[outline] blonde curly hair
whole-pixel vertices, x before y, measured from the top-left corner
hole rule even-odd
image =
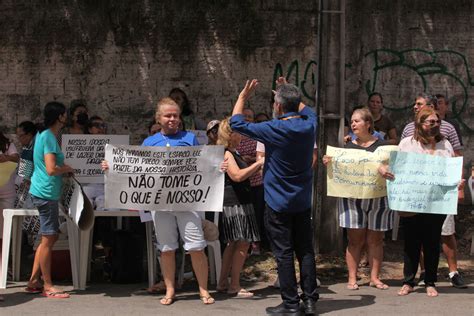
[[[218,132],[217,145],[223,145],[226,149],[229,145],[232,132],[232,131],[229,120],[230,118],[228,117],[226,118],[220,122]]]

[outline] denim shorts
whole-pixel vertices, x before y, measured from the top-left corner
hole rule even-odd
[[[40,198],[36,197],[32,195],[32,200],[34,205],[38,208],[39,212],[40,226],[39,234],[44,235],[54,235],[59,233],[59,205],[57,200],[47,200]]]

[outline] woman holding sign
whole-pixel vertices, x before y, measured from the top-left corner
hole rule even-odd
[[[30,293],[42,293],[43,296],[50,298],[69,298],[68,294],[54,287],[51,278],[51,262],[52,248],[58,238],[59,226],[59,199],[61,194],[62,178],[63,174],[73,173],[73,169],[69,166],[64,164],[64,156],[58,143],[57,136],[62,128],[66,125],[67,118],[65,105],[57,102],[49,102],[44,109],[44,125],[46,129],[36,136],[33,153],[34,165],[34,171],[31,180],[30,192],[34,204],[39,210],[41,241],[36,251],[31,277],[25,290]],[[41,283],[41,274],[43,279],[44,284]]]
[[[348,280],[347,289],[352,290],[358,290],[357,277],[357,272],[362,250],[365,244],[367,245],[368,259],[371,268],[370,277],[370,286],[374,287],[381,290],[385,290],[389,288],[387,284],[383,283],[379,278],[380,269],[383,258],[383,242],[384,232],[392,229],[393,219],[393,213],[388,207],[387,197],[366,199],[344,198],[339,198],[339,226],[347,229],[348,239],[348,244],[346,252],[346,261],[348,268]],[[356,137],[356,139],[346,143],[346,148],[359,149],[374,152],[378,147],[389,144],[385,141],[373,136],[374,122],[371,113],[367,108],[361,108],[354,111],[351,118],[351,128]],[[322,162],[326,165],[331,161],[331,157],[325,155]]]
[[[228,162],[228,167],[225,181],[223,213],[219,225],[226,247],[223,256],[222,266],[219,283],[216,290],[242,298],[251,298],[254,294],[246,290],[240,286],[240,274],[246,258],[250,243],[260,241],[259,231],[254,210],[252,203],[253,200],[249,178],[261,170],[264,162],[263,158],[255,162],[249,166],[237,152],[236,149],[241,140],[241,135],[232,131],[229,123],[229,119],[224,119],[219,126],[217,144],[225,146],[225,158]],[[227,282],[230,274],[231,282]]]
[[[425,275],[424,279],[426,292],[429,297],[439,296],[435,286],[437,279],[437,273],[440,251],[440,243],[442,226],[446,216],[442,214],[414,213],[402,212],[403,216],[404,238],[404,279],[402,287],[397,294],[401,296],[407,295],[414,291],[415,281],[415,277],[420,259],[420,252],[423,247],[425,270]],[[413,136],[402,139],[399,146],[401,152],[407,152],[440,156],[447,157],[455,157],[452,145],[440,134],[440,128],[441,120],[436,112],[431,108],[426,108],[419,111],[415,120],[415,131]],[[388,166],[382,166],[379,170],[383,177],[392,181],[396,176],[389,171]]]
[[[178,238],[178,230],[180,235],[184,242],[183,248],[190,253],[193,267],[199,285],[200,297],[204,305],[214,304],[214,300],[210,295],[207,288],[208,270],[208,261],[203,249],[207,246],[203,232],[201,218],[197,212],[175,212],[155,211],[153,218],[156,232],[158,247],[161,252],[161,264],[162,272],[166,288],[166,294],[159,302],[164,305],[170,305],[176,300],[175,295],[175,271],[176,267],[175,256],[175,250],[179,247]],[[194,146],[199,145],[195,135],[189,132],[179,130],[181,111],[179,105],[170,98],[165,98],[158,101],[156,112],[156,120],[161,126],[161,131],[145,139],[143,143],[144,146]]]

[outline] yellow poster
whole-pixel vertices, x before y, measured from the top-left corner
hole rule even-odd
[[[378,147],[374,153],[365,150],[357,149],[347,149],[328,146],[326,155],[332,157],[331,161],[327,166],[327,196],[366,199],[387,196],[386,180],[381,177],[378,172],[378,167],[384,162],[388,163],[391,151],[398,151],[398,146],[391,145]]]
[[[4,186],[9,180],[12,174],[16,169],[17,165],[17,163],[11,162],[3,162],[5,163],[0,163],[0,187]]]

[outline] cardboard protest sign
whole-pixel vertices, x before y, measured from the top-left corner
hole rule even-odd
[[[142,210],[177,211],[199,211],[222,212],[224,184],[224,175],[219,168],[224,156],[224,148],[220,146],[161,147],[129,146],[122,146],[106,145],[105,159],[109,162],[109,170],[105,176],[105,208],[112,208]]]
[[[17,163],[8,161],[6,162],[0,163],[0,187],[4,186],[5,185],[9,182],[11,176],[16,169],[17,165]]]
[[[88,230],[92,228],[94,221],[94,212],[92,204],[84,193],[82,188],[78,181],[71,177],[69,178],[64,178],[63,183],[61,199],[60,200],[63,207],[63,212],[78,226],[80,230]]]
[[[461,179],[463,157],[443,157],[423,154],[400,152],[392,152],[390,159],[390,168],[395,177],[395,181],[387,181],[387,186],[389,206],[392,210],[420,213],[451,214],[457,214],[458,191],[457,187]]]
[[[62,137],[62,151],[65,157],[65,163],[71,166],[75,171],[75,178],[81,183],[103,183],[104,181],[103,172],[100,166],[103,159],[104,161],[105,144],[112,144],[129,145],[129,135],[99,135],[77,134],[64,134]]]
[[[347,149],[328,146],[327,148],[326,155],[331,156],[332,160],[327,167],[327,196],[364,199],[382,197],[387,195],[385,179],[380,176],[378,172],[378,167],[384,162],[388,163],[390,152],[398,150],[398,146],[382,146],[377,148],[374,153],[359,149]]]

